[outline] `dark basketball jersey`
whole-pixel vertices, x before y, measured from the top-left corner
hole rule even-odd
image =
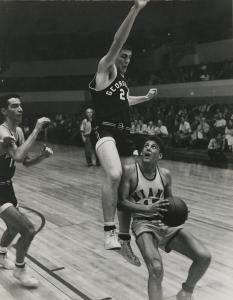
[[[14,175],[15,171],[15,162],[8,153],[3,153],[5,154],[0,155],[0,182],[6,181],[11,179]],[[19,135],[16,142],[16,145],[19,146]],[[13,134],[9,129],[10,134],[13,136]],[[4,126],[3,124],[2,126]]]
[[[113,82],[106,88],[102,90],[98,91],[95,88],[95,78],[90,82],[89,87],[92,96],[92,100],[94,105],[96,118],[97,123],[101,123],[103,121],[114,123],[124,123],[124,125],[130,127],[130,119],[128,98],[128,94],[129,90],[125,78],[121,74],[117,74],[117,76]]]

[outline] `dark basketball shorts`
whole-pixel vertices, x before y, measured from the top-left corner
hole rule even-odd
[[[113,126],[100,125],[93,130],[91,134],[91,139],[92,143],[96,150],[105,142],[108,141],[112,141],[115,143],[120,157],[124,157],[131,156],[136,152],[140,153],[144,143],[145,137],[145,136],[137,134],[130,134],[130,130],[128,129],[122,129],[111,127]]]
[[[11,206],[15,206],[16,207],[18,206],[18,202],[16,198],[13,186],[11,181],[6,181],[8,182],[0,182],[0,214],[6,209]]]
[[[152,221],[152,220],[141,219],[139,220],[135,218],[132,223],[132,231],[137,239],[140,235],[144,233],[148,233],[152,234],[157,241],[158,243],[158,247],[168,253],[172,250],[169,246],[169,244],[171,241],[179,232],[183,227],[182,226],[176,227],[169,227],[157,220]]]

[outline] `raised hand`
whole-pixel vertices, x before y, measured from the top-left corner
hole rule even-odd
[[[135,4],[136,8],[141,9],[145,7],[146,5],[150,0],[135,0]]]
[[[41,154],[46,158],[51,157],[49,156],[53,155],[53,150],[45,145],[44,146],[42,150],[42,153]]]
[[[13,142],[14,144],[16,140],[15,139],[13,136],[8,136],[4,137],[1,141],[0,139],[0,143],[2,144],[2,147],[6,148],[13,144]]]
[[[38,118],[35,128],[36,129],[39,131],[40,131],[42,130],[44,126],[48,125],[52,122],[51,121],[50,119],[46,117],[43,117],[39,119]]]
[[[153,99],[158,93],[158,92],[156,88],[153,88],[149,90],[146,96],[148,99],[149,100]]]

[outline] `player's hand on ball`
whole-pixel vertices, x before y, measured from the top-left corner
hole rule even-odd
[[[2,137],[4,138],[0,140],[0,144],[1,143],[3,148],[7,148],[8,147],[14,143],[15,143],[16,140],[15,139],[13,136],[4,136],[6,137]]]
[[[42,155],[46,158],[51,157],[49,156],[53,155],[53,150],[45,145],[44,144],[44,148],[42,150]]]
[[[51,121],[50,119],[46,117],[41,117],[43,118],[38,119],[35,127],[38,131],[41,131],[42,130],[44,126],[48,125],[52,122]]]
[[[148,206],[149,211],[155,213],[157,213],[162,219],[163,217],[163,213],[167,212],[167,209],[169,205],[169,201],[166,199],[162,199]]]
[[[148,99],[149,100],[153,99],[158,93],[158,92],[156,88],[151,88],[153,89],[150,89],[146,96]]]
[[[150,0],[135,0],[135,4],[136,8],[141,9],[145,7],[146,5]]]

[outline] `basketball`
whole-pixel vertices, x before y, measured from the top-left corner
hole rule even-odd
[[[168,208],[168,211],[164,213],[164,217],[162,220],[162,222],[166,225],[171,226],[169,227],[174,227],[178,226],[182,224],[187,220],[188,216],[188,208],[186,204],[181,198],[177,197],[172,197],[168,199],[170,204]]]

